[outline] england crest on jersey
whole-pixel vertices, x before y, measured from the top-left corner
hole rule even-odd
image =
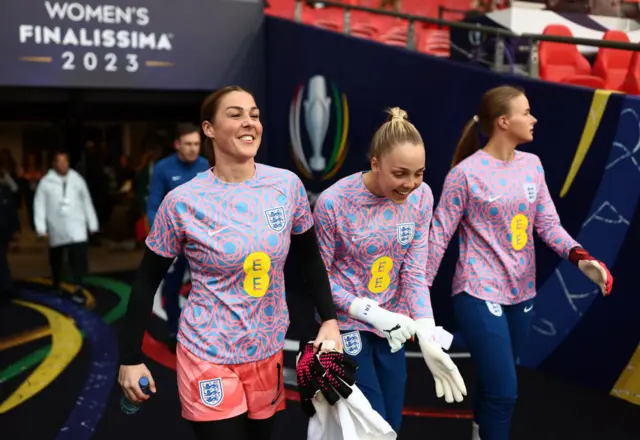
[[[524,187],[525,194],[529,203],[534,203],[537,197],[537,188],[535,184],[533,183],[527,183],[523,185]]]
[[[224,392],[221,378],[215,378],[217,379],[205,380],[199,381],[199,389],[202,402],[206,405],[210,407],[215,407],[221,403],[224,397]]]
[[[277,232],[281,232],[285,229],[286,225],[286,217],[285,212],[283,207],[277,207],[279,208],[268,209],[264,211],[267,223],[270,228]]]
[[[413,240],[415,231],[415,223],[411,222],[412,223],[403,223],[397,225],[397,240],[399,244],[403,246],[409,244]]]
[[[342,334],[342,340],[345,353],[349,355],[354,356],[360,353],[362,349],[362,343],[359,331],[354,331]]]

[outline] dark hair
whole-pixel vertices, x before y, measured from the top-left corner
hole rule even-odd
[[[202,122],[207,121],[213,124],[221,100],[228,94],[232,92],[244,92],[252,95],[251,93],[239,86],[235,85],[231,85],[220,89],[208,95],[204,100],[201,106],[201,110],[200,114]],[[213,145],[213,141],[210,137],[205,137],[204,152],[205,156],[209,160],[209,164],[212,168],[215,164],[215,155]]]
[[[53,149],[51,156],[51,160],[54,161],[58,157],[56,156],[62,155],[67,156],[68,159],[69,157],[69,152],[64,149],[55,149],[54,151]]]
[[[191,123],[179,123],[176,128],[176,134],[175,139],[179,141],[182,136],[187,135],[193,133],[200,133],[200,129],[195,125]]]
[[[454,167],[462,161],[480,149],[480,141],[475,130],[477,123],[481,134],[489,138],[492,136],[496,119],[510,112],[510,107],[511,101],[519,96],[524,94],[524,90],[516,86],[509,86],[505,85],[491,89],[483,95],[477,114],[465,125],[462,135],[458,143],[451,166]]]
[[[394,107],[387,110],[388,115],[387,120],[375,133],[370,146],[369,159],[376,157],[380,157],[390,150],[395,145],[405,142],[416,144],[423,145],[423,141],[420,134],[413,124],[409,122],[407,112],[398,107]]]

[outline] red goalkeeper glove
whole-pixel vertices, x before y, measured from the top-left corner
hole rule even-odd
[[[613,282],[613,278],[609,270],[605,264],[592,256],[584,249],[580,247],[576,247],[571,250],[569,256],[569,260],[574,264],[590,279],[599,286],[604,296],[609,295],[612,289]]]

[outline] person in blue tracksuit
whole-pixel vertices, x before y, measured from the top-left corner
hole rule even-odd
[[[209,161],[200,155],[201,141],[200,131],[198,127],[192,124],[179,124],[177,130],[175,141],[175,153],[159,161],[154,167],[149,188],[149,194],[147,202],[147,216],[150,228],[152,226],[156,213],[165,196],[175,188],[189,181],[198,174],[209,169]],[[162,294],[164,299],[164,307],[166,312],[169,335],[168,344],[171,349],[175,351],[178,323],[180,314],[179,295],[187,264],[184,256],[180,255],[174,262],[172,270],[170,269],[165,277]]]

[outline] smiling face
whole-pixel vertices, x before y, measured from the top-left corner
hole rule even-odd
[[[223,156],[231,158],[238,162],[244,162],[254,158],[261,143],[263,128],[259,118],[259,110],[252,95],[243,91],[231,91],[220,98],[212,121],[203,121],[203,130],[206,136],[213,139],[216,157]]]
[[[379,157],[373,157],[371,161],[372,170],[376,179],[376,186],[381,195],[388,198],[397,204],[401,204],[405,203],[410,194],[422,184],[425,166],[425,151],[422,144],[416,144],[408,142],[404,142],[397,145],[393,145],[387,152]]]
[[[418,130],[408,119],[407,113],[398,106],[387,110],[388,116],[387,120],[376,132],[373,137],[369,154],[372,172],[364,175],[365,186],[375,195],[389,198],[393,203],[403,204],[412,192],[422,184],[425,165],[425,150],[422,138]]]

